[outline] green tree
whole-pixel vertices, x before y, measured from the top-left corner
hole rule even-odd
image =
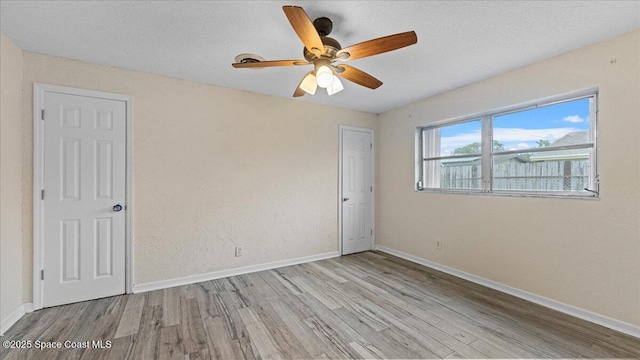
[[[475,143],[468,144],[464,146],[454,149],[453,155],[479,154],[481,153],[481,143],[477,142],[473,142]],[[494,141],[494,151],[504,151],[504,145],[498,141]]]
[[[540,139],[540,140],[535,143],[537,143],[537,147],[540,148],[547,147],[551,145],[551,142],[545,139]]]
[[[476,154],[480,153],[481,149],[481,145],[478,141],[464,146],[455,149],[453,153],[455,155],[472,154]]]

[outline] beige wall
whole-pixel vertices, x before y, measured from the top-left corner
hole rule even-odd
[[[104,66],[24,52],[24,132],[23,136],[24,242],[25,300],[30,301],[32,294],[32,123],[32,85],[36,82],[132,95],[134,99],[134,112],[135,284],[204,273],[212,271],[337,251],[338,124],[375,128],[377,115],[327,107]],[[244,257],[234,258],[234,244],[244,245]]]
[[[22,200],[21,196],[22,166],[21,148],[22,144],[22,92],[23,70],[23,52],[4,33],[0,32],[0,319],[4,319],[22,304],[22,264],[21,260],[22,244]]]
[[[381,114],[378,125],[377,212],[377,243],[394,249],[625,322],[640,326],[640,167],[640,30],[621,37],[586,48]],[[416,126],[594,86],[599,87],[599,116],[601,201],[535,198],[520,198],[419,193],[414,192],[414,135]],[[443,239],[443,250],[435,250],[435,239]]]

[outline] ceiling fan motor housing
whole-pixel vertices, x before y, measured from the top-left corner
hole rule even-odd
[[[341,50],[341,46],[339,42],[331,37],[325,36],[320,36],[321,40],[324,46],[325,54],[322,55],[322,58],[330,58],[334,57],[337,52]],[[316,56],[317,55],[310,51],[305,47],[303,51],[304,58],[309,62],[312,62],[320,57]]]
[[[314,20],[313,24],[316,30],[320,36],[320,38],[324,46],[325,53],[320,57],[325,58],[331,58],[342,48],[338,41],[328,36],[331,32],[333,27],[333,23],[329,18],[325,17],[321,17]],[[312,62],[319,58],[317,55],[305,48],[303,50],[304,57],[307,61]]]

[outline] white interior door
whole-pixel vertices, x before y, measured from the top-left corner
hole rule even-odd
[[[125,200],[126,102],[46,91],[44,95],[44,112],[43,223],[43,306],[47,307],[125,293]]]
[[[342,255],[373,249],[373,228],[372,217],[373,211],[372,194],[373,190],[372,155],[372,136],[370,132],[347,129],[342,129],[342,230]]]

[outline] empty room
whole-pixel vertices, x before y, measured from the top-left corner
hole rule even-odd
[[[0,359],[397,359],[640,358],[640,1],[0,1]]]

